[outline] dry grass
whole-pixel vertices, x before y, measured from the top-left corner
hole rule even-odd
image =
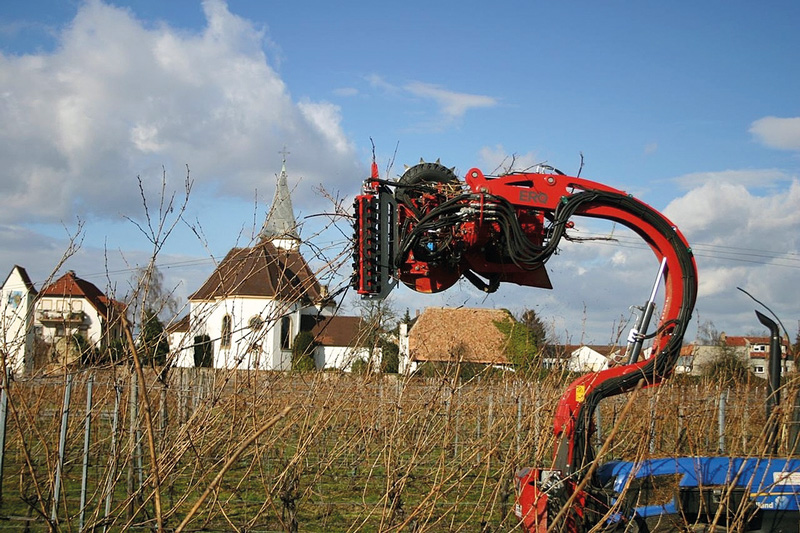
[[[393,376],[355,376],[332,373],[297,374],[174,369],[164,389],[150,372],[146,376],[153,417],[160,482],[153,488],[141,411],[137,423],[131,424],[130,371],[121,366],[95,375],[86,519],[88,529],[155,528],[154,491],[159,491],[166,530],[177,527],[204,493],[208,494],[185,531],[394,531],[507,531],[518,527],[513,514],[513,474],[519,466],[548,464],[552,448],[552,415],[566,381],[557,377],[528,382],[514,377],[476,380],[457,386],[447,379],[404,379]],[[640,391],[627,418],[617,421],[626,397],[607,400],[599,408],[602,438],[619,422],[618,432],[603,460],[677,455],[713,455],[719,453],[718,414],[715,403],[729,388],[700,380]],[[38,530],[45,529],[51,510],[65,378],[61,376],[12,383],[1,513],[12,520],[0,523],[19,529],[24,522]],[[87,372],[75,375],[63,474],[64,482],[55,530],[78,530]],[[724,443],[727,455],[761,455],[764,450],[764,384],[730,387]],[[118,434],[112,432],[117,385],[121,393]],[[787,453],[788,425],[782,423],[781,453]],[[106,487],[114,488],[110,513],[105,517]],[[288,407],[288,414],[274,421],[276,415]]]

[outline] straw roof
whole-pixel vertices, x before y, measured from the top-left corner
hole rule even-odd
[[[490,309],[460,308],[455,309],[431,307],[426,309],[419,317],[409,333],[409,348],[410,356],[413,361],[465,362],[489,364],[510,364],[504,352],[508,341],[507,336],[498,329],[496,322],[505,322],[513,319],[506,310]]]

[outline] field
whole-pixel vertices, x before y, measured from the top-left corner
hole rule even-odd
[[[300,374],[202,369],[173,369],[164,383],[150,370],[142,389],[126,366],[39,377],[11,383],[6,423],[0,528],[36,531],[107,531],[155,529],[160,520],[167,531],[511,531],[519,528],[513,513],[513,473],[522,466],[548,464],[552,450],[552,416],[568,377],[553,374],[530,381],[511,376],[476,378],[461,384],[449,378],[409,379],[390,375]],[[598,410],[598,448],[616,425],[617,432],[602,460],[679,455],[762,455],[765,451],[765,383],[754,378],[754,382],[736,385],[677,379],[662,387],[637,391],[627,417],[619,417],[629,396],[607,399]],[[780,454],[788,454],[790,429],[788,409],[781,412]],[[87,417],[87,390],[91,379],[92,401]],[[64,399],[68,390],[71,398],[65,413]],[[797,393],[788,385],[784,398]]]

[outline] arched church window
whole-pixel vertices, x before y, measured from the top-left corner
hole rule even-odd
[[[221,347],[226,348],[231,347],[231,338],[232,334],[231,323],[231,319],[230,315],[226,315],[222,318],[221,335]]]

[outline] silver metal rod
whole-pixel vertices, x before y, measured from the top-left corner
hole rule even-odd
[[[51,508],[51,520],[54,525],[57,521],[57,513],[60,495],[61,483],[61,473],[64,460],[69,414],[69,410],[73,378],[73,374],[67,374],[62,409],[62,416],[60,432],[60,437],[57,462],[54,483],[52,507]]]
[[[104,512],[104,524],[103,531],[106,532],[108,528],[108,517],[110,513],[116,479],[117,461],[117,439],[122,387],[119,383],[115,383],[115,400],[112,424],[111,447],[109,463],[110,463],[106,489],[106,494]]]
[[[93,392],[94,373],[91,373],[88,378],[87,384],[84,441],[84,448],[82,472],[80,508],[79,523],[79,531],[82,532],[84,528],[88,478],[89,460],[89,455],[91,431],[92,396]]]
[[[2,479],[4,468],[5,445],[7,424],[8,400],[8,390],[10,383],[10,372],[7,365],[4,365],[6,369],[5,377],[0,395],[0,503],[2,503],[2,498],[3,490]]]
[[[629,365],[635,363],[639,358],[648,326],[655,308],[655,300],[660,283],[665,271],[666,265],[666,258],[662,258],[659,270],[649,299],[642,310],[642,315],[636,326],[631,331],[628,340]]]

